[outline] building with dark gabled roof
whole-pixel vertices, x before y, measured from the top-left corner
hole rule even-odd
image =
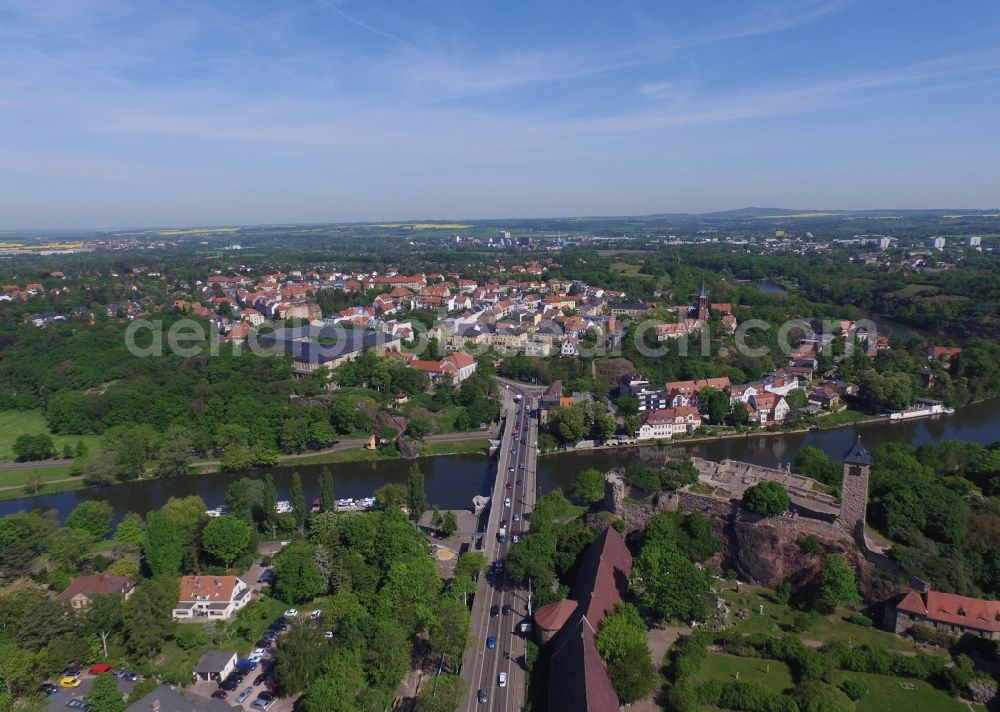
[[[554,602],[538,609],[533,617],[542,642],[551,640],[552,649],[549,668],[549,693],[548,708],[550,712],[617,712],[620,705],[605,664],[596,648],[595,637],[603,617],[622,601],[627,589],[632,566],[632,557],[620,534],[609,526],[585,552],[570,599]]]

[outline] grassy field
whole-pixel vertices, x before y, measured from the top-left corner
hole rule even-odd
[[[917,680],[904,680],[898,677],[859,673],[846,673],[845,676],[863,681],[868,687],[869,693],[858,702],[858,712],[969,712],[970,707],[925,682]],[[972,710],[986,710],[982,705],[971,705]],[[913,684],[913,689],[901,688],[901,683]]]
[[[784,662],[755,658],[745,658],[716,653],[711,653],[706,658],[696,677],[696,682],[704,682],[714,679],[723,682],[732,682],[738,679],[744,682],[751,681],[760,683],[771,691],[778,694],[793,687],[793,680],[788,666]]]
[[[61,457],[64,445],[69,444],[74,447],[79,441],[83,441],[92,452],[98,441],[98,435],[75,436],[53,435],[51,434],[41,410],[25,411],[18,411],[8,410],[0,412],[0,461],[14,461],[13,444],[20,435],[46,433],[52,435],[57,452],[57,456]]]
[[[798,612],[789,606],[776,602],[772,591],[757,586],[741,585],[737,594],[735,583],[721,581],[715,588],[717,593],[733,605],[733,613],[740,608],[747,608],[751,613],[747,619],[740,621],[731,620],[731,627],[745,634],[761,633],[771,635],[785,633]],[[851,611],[840,609],[833,614],[820,616],[816,624],[799,634],[803,639],[820,641],[839,640],[855,645],[878,642],[891,650],[911,652],[917,648],[907,640],[888,632],[851,623],[844,619]],[[759,612],[763,605],[763,615]]]

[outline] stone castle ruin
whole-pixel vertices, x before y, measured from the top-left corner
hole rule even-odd
[[[823,491],[821,485],[814,480],[791,472],[789,468],[775,469],[729,459],[717,462],[695,458],[691,461],[699,472],[699,482],[674,492],[660,492],[641,502],[632,496],[622,471],[612,471],[606,474],[605,504],[632,528],[644,527],[649,520],[659,512],[682,509],[753,524],[757,523],[785,531],[792,539],[809,535],[833,542],[854,543],[864,552],[872,549],[865,532],[869,472],[871,457],[859,439],[843,458],[844,466],[840,501]],[[780,482],[787,490],[792,503],[788,511],[779,517],[763,518],[741,509],[738,504],[747,488],[767,480]]]

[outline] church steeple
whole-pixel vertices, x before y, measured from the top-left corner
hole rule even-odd
[[[709,313],[708,294],[704,277],[703,277],[698,299],[698,319],[704,322],[707,322],[709,318]]]

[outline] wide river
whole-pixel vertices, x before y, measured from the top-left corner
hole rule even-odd
[[[538,485],[542,494],[558,487],[568,489],[576,472],[588,468],[607,469],[638,461],[659,464],[668,456],[694,455],[714,460],[729,458],[773,467],[790,462],[801,448],[814,445],[838,460],[860,434],[868,448],[892,441],[919,445],[952,438],[987,444],[1000,440],[1000,398],[961,408],[955,414],[891,424],[885,421],[826,431],[776,435],[759,435],[670,446],[612,449],[546,455],[538,459]],[[210,509],[223,503],[227,486],[239,477],[260,477],[263,471],[243,473],[223,473],[136,482],[125,485],[79,490],[0,502],[0,516],[32,508],[56,509],[63,517],[83,500],[98,499],[111,503],[117,519],[129,511],[144,514],[159,507],[170,497],[199,495]],[[416,461],[424,472],[429,502],[443,508],[469,508],[474,495],[487,494],[495,475],[495,461],[477,454],[421,458]],[[389,460],[377,462],[328,464],[335,477],[336,497],[368,497],[378,488],[389,482],[405,484],[410,461]],[[322,464],[272,468],[281,498],[286,498],[293,471],[300,472],[309,500],[316,495]]]

